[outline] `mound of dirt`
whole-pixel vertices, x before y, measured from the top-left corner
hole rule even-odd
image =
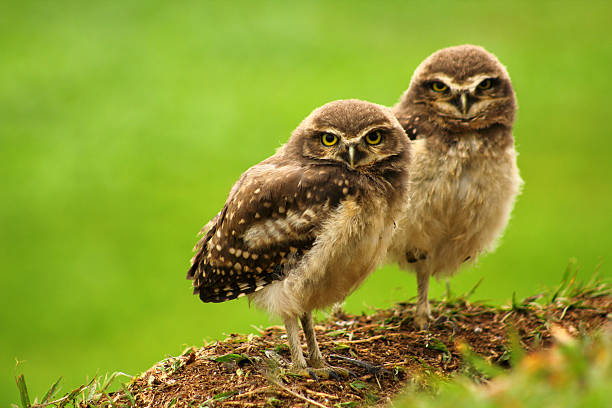
[[[417,331],[413,325],[414,304],[403,303],[387,310],[381,310],[371,315],[351,315],[338,312],[315,327],[321,350],[331,364],[351,370],[356,377],[345,380],[303,378],[291,375],[287,369],[290,358],[283,327],[274,326],[266,329],[259,335],[232,335],[223,341],[188,350],[180,356],[164,360],[133,380],[123,390],[109,396],[115,405],[134,405],[140,407],[194,407],[207,406],[282,407],[307,406],[346,407],[384,404],[406,387],[408,382],[419,384],[430,375],[447,376],[463,367],[462,351],[465,344],[489,361],[504,366],[509,366],[510,352],[509,333],[516,333],[522,347],[528,351],[549,346],[551,342],[551,326],[559,325],[571,334],[587,333],[602,326],[612,318],[612,296],[608,294],[592,297],[566,299],[543,306],[529,299],[505,308],[468,303],[465,299],[431,303],[435,319],[428,331]],[[354,358],[380,366],[381,371],[371,372],[342,358]]]

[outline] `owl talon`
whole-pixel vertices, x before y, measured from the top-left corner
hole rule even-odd
[[[300,368],[292,367],[287,373],[295,376],[304,377],[309,377],[314,379],[318,381],[320,379],[319,378],[313,370],[313,369],[307,367],[305,368]]]
[[[429,322],[427,321],[415,320],[415,325],[419,330],[420,331],[427,331],[429,328]]]
[[[352,376],[357,376],[349,370],[343,368],[330,366],[328,364],[326,367],[318,368],[313,368],[309,367],[303,368],[292,368],[288,373],[302,377],[310,377],[316,381],[334,379],[332,380],[341,381],[348,378]]]
[[[319,377],[315,372],[313,369],[307,368],[306,370],[311,378],[312,378],[316,381],[319,381]]]
[[[421,331],[424,331],[429,329],[429,322],[433,320],[433,318],[430,313],[424,314],[418,314],[418,312],[414,319],[414,323],[417,328]]]
[[[350,370],[339,367],[336,367],[329,365],[324,368],[315,369],[317,374],[321,377],[325,379],[329,379],[331,378],[337,381],[341,381],[343,379],[347,379],[351,377],[356,377],[356,375],[352,372]]]
[[[333,370],[329,370],[329,376],[335,380],[338,381],[340,381],[340,376]]]
[[[390,371],[381,366],[379,366],[360,360],[340,355],[331,355],[331,357],[345,361],[349,363],[357,366],[366,370],[368,374],[375,375],[373,376],[379,377],[386,374],[390,374]],[[349,371],[353,376],[357,376],[355,374]]]

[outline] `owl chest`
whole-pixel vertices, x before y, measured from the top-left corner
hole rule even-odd
[[[365,209],[353,203],[345,203],[342,208],[327,224],[323,233],[319,238],[315,246],[307,268],[309,272],[303,276],[308,283],[304,288],[310,295],[311,307],[322,307],[341,300],[358,286],[374,269],[384,254],[393,231],[393,222],[388,210],[388,206],[381,197],[380,202]]]
[[[434,232],[427,235],[434,239],[440,238],[449,239],[462,236],[468,231],[477,232],[479,225],[488,225],[490,217],[495,217],[501,207],[513,196],[518,178],[516,171],[514,150],[499,152],[483,151],[480,146],[467,140],[443,153],[421,150],[413,164],[411,176],[411,206],[415,216],[419,214],[424,230]]]

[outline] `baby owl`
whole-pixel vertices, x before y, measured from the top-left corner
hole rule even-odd
[[[312,311],[341,301],[359,286],[385,254],[393,233],[394,215],[402,213],[408,181],[410,141],[390,109],[359,100],[342,100],[329,103],[313,111],[293,132],[287,143],[272,156],[247,170],[234,185],[223,208],[202,230],[187,278],[193,280],[194,293],[204,302],[221,302],[247,295],[255,305],[281,317],[286,328],[294,371],[312,373],[316,376],[343,373],[327,364],[319,349],[313,328]],[[298,318],[301,322],[309,352],[307,361],[300,346]]]
[[[416,272],[418,289],[415,325],[421,329],[426,328],[431,317],[428,299],[429,277],[451,275],[465,262],[473,262],[481,252],[493,250],[508,221],[517,195],[522,184],[517,166],[512,129],[517,108],[515,96],[508,73],[495,56],[478,46],[461,45],[437,51],[420,64],[413,75],[409,87],[393,110],[411,140],[412,157],[409,167],[408,205],[404,209],[411,214],[401,220],[389,250],[389,259]]]

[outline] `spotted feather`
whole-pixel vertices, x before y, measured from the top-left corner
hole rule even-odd
[[[234,188],[223,209],[202,231],[203,236],[195,247],[196,253],[187,277],[194,280],[194,290],[203,302],[221,302],[239,297],[261,289],[273,281],[283,279],[288,268],[296,264],[313,245],[318,228],[343,199],[353,196],[354,190],[351,175],[341,171],[341,165],[335,164],[301,167],[288,163],[283,164],[268,159],[245,172]]]

